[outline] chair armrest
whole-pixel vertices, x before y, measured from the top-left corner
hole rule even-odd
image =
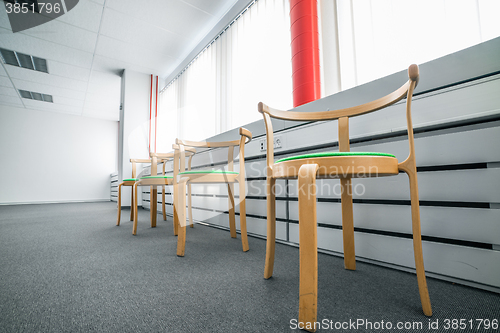
[[[157,157],[159,159],[164,159],[173,158],[173,153],[157,153],[151,152],[150,155],[150,157]]]
[[[130,159],[130,162],[135,163],[151,163],[151,160],[149,159]]]
[[[250,142],[252,139],[252,133],[248,130],[242,127],[240,127],[239,130],[239,134],[240,136],[244,136],[248,139],[245,143],[245,144]]]

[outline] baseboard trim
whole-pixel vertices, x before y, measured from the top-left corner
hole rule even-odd
[[[0,203],[0,206],[19,205],[30,205],[47,204],[51,204],[72,203],[83,203],[104,202],[111,202],[111,200],[109,199],[96,199],[92,200],[74,200],[54,201],[43,201],[23,202],[14,202]]]

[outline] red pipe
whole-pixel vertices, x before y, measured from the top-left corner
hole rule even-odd
[[[290,0],[291,37],[292,59],[293,102],[295,107],[311,102],[321,97],[320,61],[319,52],[319,38],[318,23],[317,0]]]
[[[151,79],[150,96],[150,107],[149,124],[149,134],[148,151],[148,156],[151,151],[151,128],[152,110],[152,98],[153,80],[153,76],[151,73]]]
[[[155,138],[155,148],[154,152],[156,153],[157,131],[157,121],[158,103],[158,76],[156,76],[156,88],[155,95],[156,93],[155,102],[156,103],[155,110]]]

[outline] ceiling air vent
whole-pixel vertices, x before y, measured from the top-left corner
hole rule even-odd
[[[28,99],[32,99],[31,93],[28,91],[23,90],[19,90],[20,95],[24,98]]]
[[[42,94],[43,98],[44,101],[47,102],[53,103],[53,99],[52,95]]]
[[[20,66],[21,67],[28,69],[34,70],[34,67],[31,56],[24,54],[16,52]]]
[[[19,89],[19,92],[22,98],[30,99],[35,100],[53,103],[53,99],[52,95],[38,93],[36,92],[32,92],[24,90]]]
[[[48,73],[47,62],[46,60],[41,58],[35,57],[34,56],[32,57],[35,70],[43,72]]]
[[[42,94],[34,92],[31,92],[31,94],[34,100],[43,101]]]
[[[5,64],[13,65],[15,66],[19,66],[19,65],[15,52],[9,50],[1,49],[0,47],[0,53]]]
[[[15,66],[38,71],[48,73],[47,61],[44,59],[25,54],[1,48],[0,49],[0,54],[4,63]]]

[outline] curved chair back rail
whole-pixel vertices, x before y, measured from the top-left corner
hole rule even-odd
[[[224,141],[220,142],[196,141],[192,141],[186,140],[176,139],[176,144],[186,146],[186,150],[188,150],[187,147],[206,148],[229,147],[232,146],[238,146],[241,144],[241,140]],[[246,144],[250,142],[252,138],[251,132],[244,128],[240,128],[239,131],[240,136],[244,136],[247,140],[243,143]]]
[[[150,186],[150,213],[151,227],[156,227],[157,209],[158,186],[162,186],[162,210],[163,220],[166,221],[166,209],[165,186],[173,184],[173,176],[169,176],[165,175],[165,168],[167,160],[172,160],[175,156],[175,152],[164,153],[150,152],[150,160],[141,160],[150,163],[150,176],[142,177],[133,183],[133,195],[137,198],[137,186]],[[137,213],[137,203],[136,201],[132,211],[134,215],[133,220],[133,234],[136,235],[137,231],[138,214]],[[191,158],[196,152],[196,149],[187,147],[185,155]],[[158,164],[163,164],[161,175],[158,175]],[[174,215],[174,234],[177,234],[177,229],[176,227],[177,223]]]
[[[299,322],[314,331],[317,314],[317,232],[316,209],[316,178],[339,178],[341,185],[342,230],[345,268],[351,270],[356,268],[354,245],[353,209],[352,190],[352,178],[394,175],[398,175],[400,170],[409,176],[410,188],[413,240],[416,271],[422,308],[425,315],[433,315],[426,282],[423,262],[417,177],[414,146],[414,139],[411,115],[411,102],[414,90],[419,80],[419,70],[417,65],[411,65],[408,69],[409,80],[396,90],[381,98],[364,104],[339,110],[311,112],[283,111],[271,108],[262,103],[258,103],[258,111],[263,115],[266,129],[267,149],[267,235],[266,258],[264,276],[267,280],[273,274],[276,230],[275,194],[273,190],[277,178],[298,178],[298,187],[307,191],[299,191],[300,286],[299,297]],[[406,113],[409,147],[408,157],[401,163],[393,155],[380,153],[350,153],[349,130],[349,118],[359,116],[385,108],[398,102],[406,97]],[[274,162],[273,130],[271,118],[294,121],[313,121],[338,120],[338,140],[339,152],[331,153],[302,155]],[[369,168],[375,166],[374,173]],[[357,173],[363,171],[361,176]]]
[[[349,117],[354,117],[370,113],[387,107],[396,103],[404,98],[407,98],[406,109],[407,125],[410,149],[408,158],[403,162],[399,164],[399,169],[404,171],[406,167],[411,167],[411,162],[413,162],[414,150],[413,128],[411,118],[411,98],[419,80],[419,70],[417,65],[413,64],[408,69],[409,80],[395,91],[379,99],[360,105],[348,108],[330,111],[308,112],[285,111],[274,109],[261,102],[258,105],[258,111],[263,115],[265,123],[267,136],[267,166],[272,169],[274,162],[273,128],[270,118],[274,118],[292,121],[315,121],[334,120],[338,119],[339,125],[339,151],[349,151],[349,125],[348,121]]]
[[[179,154],[178,158],[174,158],[174,178],[176,178],[179,173],[185,171],[185,167],[184,160],[191,148],[221,148],[228,147],[228,171],[234,171],[234,147],[239,146],[240,168],[240,176],[244,178],[245,167],[244,164],[244,150],[245,144],[249,143],[252,139],[252,133],[246,129],[241,127],[239,130],[240,139],[236,140],[219,142],[195,141],[183,140],[177,138],[176,142],[173,146],[175,153]],[[189,165],[188,170],[191,171],[191,161],[193,156],[191,154],[189,161]]]
[[[186,229],[186,216],[185,212],[186,202],[186,186],[188,191],[188,201],[189,219],[192,226],[191,200],[190,199],[191,183],[223,183],[227,184],[228,191],[229,221],[231,238],[236,238],[235,212],[234,187],[234,182],[239,182],[240,212],[240,221],[241,235],[243,251],[249,251],[246,228],[245,189],[245,165],[244,152],[245,144],[251,141],[252,137],[251,132],[241,127],[239,130],[240,139],[236,140],[219,142],[202,142],[177,139],[173,148],[175,149],[174,168],[174,194],[176,194],[174,210],[179,216],[178,221],[180,222],[177,252],[177,256],[184,256],[185,251]],[[223,148],[228,147],[228,171],[201,170],[191,171],[191,155],[189,160],[188,171],[186,173],[185,158],[190,148]],[[234,172],[234,148],[239,147],[239,172]]]

